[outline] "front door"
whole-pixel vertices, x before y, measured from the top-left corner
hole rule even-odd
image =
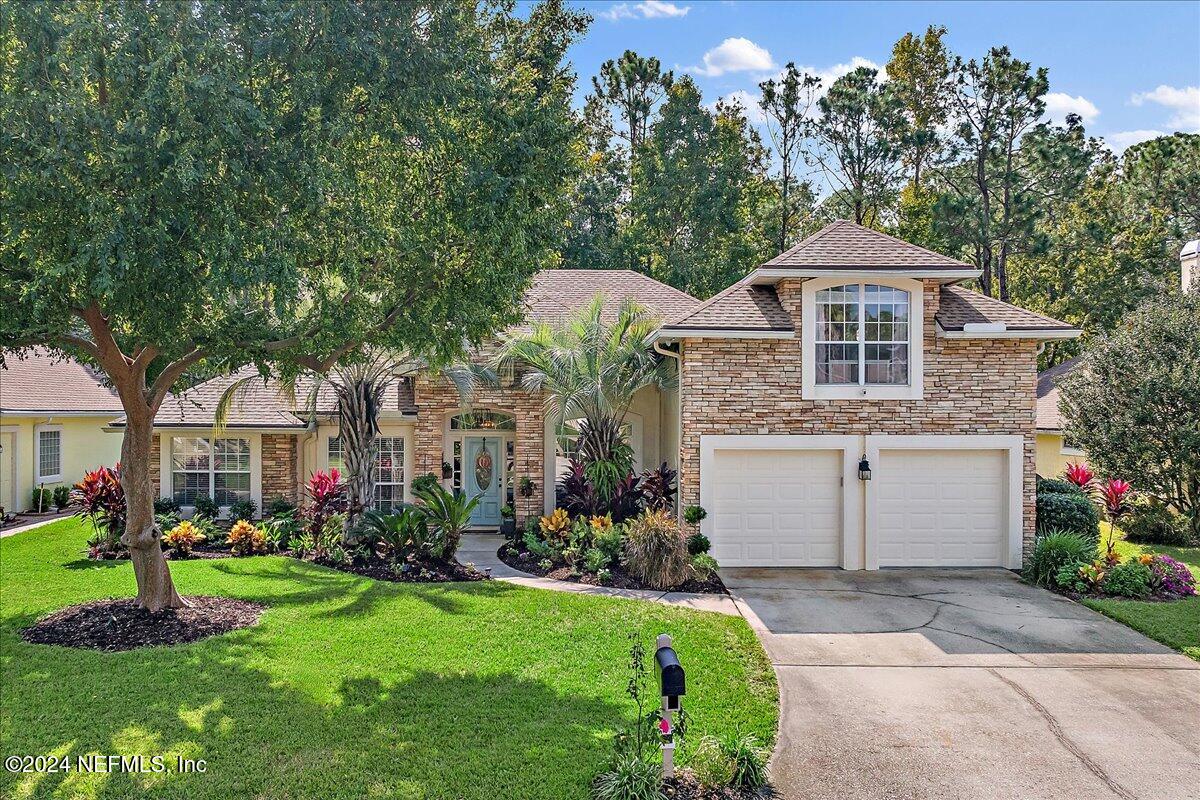
[[[501,459],[501,439],[494,437],[466,437],[465,446],[466,461],[462,485],[468,497],[479,496],[479,502],[472,513],[470,520],[472,526],[487,527],[498,527],[501,521],[502,489],[504,469]]]

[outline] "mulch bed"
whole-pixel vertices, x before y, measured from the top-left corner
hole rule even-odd
[[[182,609],[167,609],[154,613],[138,607],[134,599],[102,600],[67,607],[43,618],[22,631],[22,636],[27,642],[93,649],[111,652],[125,651],[148,646],[166,646],[186,643],[254,625],[266,607],[256,603],[229,598],[209,596],[184,597],[190,606]]]
[[[682,770],[673,778],[663,782],[663,795],[672,800],[759,800],[778,796],[771,789],[753,790],[740,789],[729,787],[703,787],[689,770]]]
[[[572,574],[572,568],[564,565],[556,565],[547,570],[539,566],[540,558],[522,549],[516,556],[510,555],[508,543],[499,549],[497,555],[507,565],[524,572],[551,579],[597,586],[625,589],[650,589],[629,573],[618,563],[610,567],[611,579],[601,582],[594,573]],[[668,590],[674,592],[727,594],[726,588],[717,575],[704,581],[693,579]]]
[[[392,562],[376,557],[365,563],[342,562],[337,563],[324,559],[307,558],[306,560],[330,568],[378,580],[393,582],[416,583],[467,582],[489,580],[490,576],[478,570],[465,566],[456,560],[448,563],[431,563],[409,565],[407,570],[397,570]]]

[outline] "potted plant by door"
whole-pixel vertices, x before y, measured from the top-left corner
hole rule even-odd
[[[525,476],[520,479],[518,489],[521,496],[527,498],[532,496],[536,485],[533,482],[528,476]]]
[[[516,533],[515,510],[511,504],[506,504],[500,509],[501,519],[500,531],[502,535],[511,540],[515,538]]]

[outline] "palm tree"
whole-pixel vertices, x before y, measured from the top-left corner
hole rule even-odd
[[[667,364],[649,348],[647,339],[659,325],[648,309],[630,300],[623,301],[613,318],[605,314],[605,295],[597,294],[587,305],[559,325],[538,324],[528,331],[505,335],[496,363],[499,370],[515,369],[520,372],[523,389],[546,395],[546,411],[561,425],[566,419],[581,418],[577,449],[589,478],[606,494],[633,469],[633,454],[629,443],[624,438],[622,428],[635,394],[644,387],[674,388],[677,379]]]
[[[409,354],[378,350],[366,350],[347,356],[327,374],[304,372],[280,379],[280,393],[298,408],[297,396],[303,391],[307,394],[303,406],[310,417],[315,415],[322,390],[332,391],[336,404],[349,499],[346,529],[374,500],[374,468],[382,399],[387,390],[400,379],[430,367]],[[491,373],[469,365],[453,365],[434,370],[448,379],[456,388],[464,403],[469,403],[479,380],[489,378]],[[215,416],[218,431],[224,427],[233,404],[251,382],[260,376],[250,375],[238,379],[224,392],[218,403]]]

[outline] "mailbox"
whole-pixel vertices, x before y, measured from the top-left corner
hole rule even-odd
[[[670,710],[677,710],[679,706],[679,698],[686,694],[685,683],[685,673],[673,648],[669,646],[659,646],[655,652],[656,670],[665,707]]]

